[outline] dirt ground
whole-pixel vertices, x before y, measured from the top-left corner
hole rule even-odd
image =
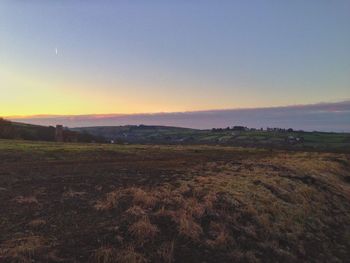
[[[244,262],[347,262],[350,257],[350,156],[345,154],[291,152],[215,146],[158,146],[36,143],[30,142],[0,140],[0,262]]]

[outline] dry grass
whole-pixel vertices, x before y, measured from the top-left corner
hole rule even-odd
[[[147,192],[140,188],[130,188],[128,191],[128,192],[133,198],[133,200],[134,204],[138,205],[144,208],[151,208],[155,206],[157,200],[155,196],[150,192]]]
[[[30,226],[36,228],[34,227],[38,227],[46,224],[46,220],[42,219],[35,219],[31,221],[27,224]]]
[[[147,261],[147,259],[141,254],[135,251],[135,249],[133,246],[129,246],[125,248],[124,249],[118,250],[118,255],[116,259],[116,262],[119,263],[146,263]]]
[[[149,209],[155,206],[157,199],[151,192],[147,192],[140,188],[132,187],[131,188],[121,189],[114,190],[114,191],[107,194],[105,200],[101,200],[96,203],[94,207],[98,210],[109,210],[114,208],[118,206],[118,201],[123,197],[131,197],[133,201],[133,205],[134,204],[141,207],[145,209]]]
[[[289,154],[283,153],[279,154],[272,158],[266,161],[277,165],[281,165],[295,171],[299,174],[318,174],[318,176],[322,174],[339,174],[343,173],[344,168],[341,163],[349,161],[344,154],[339,155],[335,158],[333,154],[327,153],[308,153],[298,152],[300,153]]]
[[[329,193],[338,188],[327,188],[332,184],[338,184],[342,177],[327,174],[338,170],[338,164],[327,167],[329,160],[323,157],[316,160],[322,162],[321,168],[304,158],[310,158],[310,155],[290,154],[286,160],[277,153],[277,158],[239,160],[239,161],[226,160],[221,162],[208,162],[191,168],[178,180],[172,183],[167,182],[151,187],[132,187],[116,190],[106,195],[104,200],[97,202],[96,208],[103,210],[118,207],[117,213],[122,213],[122,222],[127,230],[119,230],[118,234],[125,237],[124,242],[134,242],[138,249],[147,246],[147,255],[152,261],[156,258],[166,262],[179,261],[178,254],[187,242],[196,253],[210,251],[237,262],[259,262],[268,255],[275,262],[292,261],[301,250],[305,255],[306,240],[300,241],[300,237],[307,235],[313,239],[328,238],[328,232],[322,230],[325,224],[316,218],[326,218],[325,212],[330,214],[331,208],[327,200]],[[133,247],[125,258],[133,258],[134,253],[141,256]],[[310,233],[308,229],[310,225],[321,232],[321,234]],[[345,193],[350,188],[343,184],[340,192]],[[210,254],[207,262],[214,262]],[[330,175],[330,181],[325,180]],[[337,206],[333,199],[333,206]],[[122,203],[118,202],[123,197]],[[301,170],[297,164],[301,164]]]
[[[146,241],[152,241],[156,236],[159,232],[159,230],[156,225],[151,224],[151,223],[148,217],[144,216],[139,220],[131,225],[128,230],[130,233],[138,242],[143,243]]]
[[[203,199],[204,206],[205,206],[207,210],[209,210],[213,209],[213,206],[214,204],[217,200],[217,193],[213,192],[210,192],[210,193],[206,195]]]
[[[77,191],[73,191],[72,189],[69,189],[69,190],[63,193],[62,196],[64,198],[80,198],[85,195],[86,195],[86,192],[80,191],[81,192]]]
[[[57,144],[18,142],[9,142],[0,152],[0,177],[5,189],[0,190],[1,209],[0,222],[0,262],[117,262],[260,262],[298,262],[347,262],[350,256],[350,230],[350,192],[349,155],[318,153],[307,153],[222,147],[145,146]],[[26,233],[27,237],[23,238],[21,233]],[[51,237],[47,242],[43,237]],[[16,149],[10,150],[17,143]]]
[[[183,206],[183,204],[185,201],[184,195],[185,193],[180,191],[181,186],[175,190],[170,187],[166,186],[168,187],[160,187],[159,189],[155,189],[154,191],[156,198],[157,196],[158,201],[163,207],[172,208],[176,209]]]
[[[183,203],[183,207],[187,214],[192,217],[198,218],[198,219],[202,217],[204,213],[206,208],[204,205],[200,204],[196,198],[189,198]]]
[[[162,262],[167,263],[172,263],[174,260],[174,248],[175,242],[174,240],[169,242],[164,242],[157,251],[157,253],[162,260]]]
[[[133,206],[127,210],[126,209],[126,214],[132,217],[142,217],[146,215],[146,213],[144,209],[143,210],[140,206],[134,205],[136,206]]]
[[[157,255],[165,262],[172,262],[174,257],[175,242],[167,240],[160,231],[164,225],[156,225],[161,220],[171,220],[177,230],[177,237],[181,240],[191,240],[191,244],[195,244],[215,250],[224,251],[231,255],[233,259],[242,262],[259,262],[261,253],[254,250],[250,251],[236,249],[241,242],[256,242],[256,240],[278,240],[286,232],[302,235],[305,231],[305,223],[313,216],[323,217],[318,212],[319,208],[311,206],[314,202],[324,204],[325,200],[317,196],[318,191],[313,184],[308,185],[303,183],[300,179],[293,180],[288,173],[286,177],[280,176],[282,172],[277,169],[278,164],[273,162],[258,163],[248,160],[239,164],[240,169],[238,174],[236,163],[211,163],[205,166],[204,173],[201,167],[197,167],[199,176],[195,176],[196,170],[191,169],[192,179],[178,181],[177,187],[171,184],[166,184],[148,189],[133,187],[109,193],[102,202],[103,209],[109,209],[118,206],[118,200],[122,196],[130,200],[129,207],[124,210],[124,220],[135,222],[128,226],[128,231],[137,245],[144,245],[147,241],[151,241],[155,244],[161,240],[163,241],[157,250]],[[283,254],[277,242],[270,250],[277,254]],[[315,172],[315,167],[309,170],[304,166],[305,172]],[[203,219],[209,221],[209,226],[203,226]],[[284,255],[285,259],[292,258],[289,252]],[[149,218],[155,218],[154,225],[150,222]],[[170,240],[174,240],[174,236],[170,236]],[[292,160],[288,165],[294,164]]]
[[[104,210],[108,210],[112,209],[116,207],[119,199],[123,196],[123,192],[119,191],[116,190],[107,194],[105,200],[103,200],[97,201],[95,205],[94,204],[95,209],[103,211]]]
[[[118,253],[117,253],[116,249],[115,249],[111,247],[107,247],[103,246],[105,247],[101,247],[95,251],[92,258],[93,262],[98,263],[114,263],[118,257]]]
[[[244,262],[251,263],[257,263],[261,262],[255,255],[252,251],[249,251],[245,253],[244,256]]]
[[[27,205],[34,204],[38,205],[39,203],[36,197],[34,196],[18,196],[12,200],[16,202],[19,204],[23,204]]]
[[[0,259],[8,259],[12,262],[22,262],[24,263],[31,262],[34,255],[38,253],[43,251],[46,247],[46,241],[43,237],[37,236],[27,236],[29,237],[17,238],[5,241],[0,247]]]
[[[173,219],[178,222],[178,226],[179,234],[194,240],[198,240],[203,231],[200,225],[194,221],[192,215],[183,210],[178,212],[176,215],[176,218]]]
[[[213,222],[210,223],[209,234],[214,238],[212,239],[207,240],[207,244],[211,247],[216,248],[222,248],[220,249],[230,248],[234,242],[232,237],[229,232],[228,229],[226,229],[225,225],[219,223]]]

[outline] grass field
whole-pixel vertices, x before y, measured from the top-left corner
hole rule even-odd
[[[66,144],[5,140],[0,141],[0,262],[231,262],[347,262],[350,256],[350,154],[306,152],[215,146],[117,145],[82,144]]]

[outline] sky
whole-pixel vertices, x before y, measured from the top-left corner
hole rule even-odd
[[[328,1],[324,0],[296,1],[259,0],[245,1],[182,0],[174,1],[158,0],[110,1],[74,0],[42,1],[2,0],[0,4],[0,116],[25,116],[42,114],[75,115],[88,114],[177,112],[220,109],[253,108],[342,101],[350,98],[350,1]]]

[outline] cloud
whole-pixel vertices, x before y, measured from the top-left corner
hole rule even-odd
[[[129,114],[82,115],[66,116],[36,116],[11,118],[12,120],[41,125],[51,125],[62,124],[69,127],[100,126],[131,125],[137,125],[141,124],[150,125],[162,125],[204,129],[208,129],[216,127],[224,127],[236,125],[241,125],[258,128],[263,127],[275,127],[300,129],[310,131],[316,130],[321,131],[350,132],[350,101],[344,101],[333,103],[324,103],[279,107],[240,109],[214,110],[186,112],[163,113],[147,114]]]

